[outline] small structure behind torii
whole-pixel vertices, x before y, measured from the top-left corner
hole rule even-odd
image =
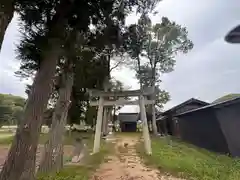
[[[143,123],[143,133],[145,148],[147,154],[151,154],[152,153],[151,144],[147,120],[145,105],[149,104],[153,104],[156,102],[153,100],[146,100],[145,96],[147,96],[153,94],[153,88],[151,87],[149,88],[145,88],[141,91],[142,90],[138,90],[120,91],[110,92],[95,90],[89,90],[89,92],[90,98],[95,97],[99,97],[99,101],[90,101],[90,105],[93,106],[98,106],[98,110],[97,117],[95,133],[94,142],[93,153],[95,153],[99,152],[100,148],[101,133],[102,125],[103,120],[104,106],[125,105],[139,105],[140,107],[140,114],[141,120]],[[134,101],[130,101],[123,98],[125,97],[133,97],[137,95],[139,99]],[[104,100],[105,97],[114,97],[114,99],[118,98],[120,99],[114,100]]]

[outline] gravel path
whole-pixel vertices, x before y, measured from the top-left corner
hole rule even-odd
[[[151,168],[146,167],[141,161],[136,152],[135,146],[138,141],[139,140],[135,137],[122,137],[120,140],[120,138],[116,140],[115,153],[115,154],[107,158],[107,159],[104,163],[100,165],[99,169],[96,172],[91,178],[91,180],[183,180],[178,178],[177,178],[163,174],[161,174],[158,170]]]

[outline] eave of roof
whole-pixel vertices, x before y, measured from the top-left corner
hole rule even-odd
[[[230,105],[236,103],[240,103],[240,97],[236,97],[236,98],[228,100],[221,102],[215,103],[199,108],[187,111],[180,114],[176,115],[177,117],[188,114],[194,112],[210,108],[219,108]]]
[[[184,106],[190,103],[195,102],[196,102],[205,106],[209,105],[209,103],[203,101],[193,98],[190,99],[180,104],[175,106],[168,110],[162,113],[163,114],[165,114],[175,110]]]
[[[157,121],[161,121],[166,119],[168,117],[164,116],[160,116],[160,117],[155,120]]]

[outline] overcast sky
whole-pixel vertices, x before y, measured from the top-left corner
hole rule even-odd
[[[179,0],[163,0],[159,5],[157,9],[159,14],[153,17],[153,22],[158,22],[162,16],[166,16],[171,20],[186,27],[189,32],[189,38],[194,42],[194,48],[190,53],[177,57],[177,62],[174,71],[163,76],[162,88],[169,91],[172,100],[164,107],[167,109],[193,97],[210,102],[221,96],[230,93],[240,93],[240,45],[232,45],[225,43],[223,39],[225,34],[234,26],[240,23],[240,0]],[[24,96],[25,84],[16,77],[14,77],[14,71],[18,70],[19,62],[15,59],[16,53],[14,52],[15,46],[18,41],[20,35],[18,31],[17,21],[15,18],[11,23],[7,31],[0,56],[0,93],[7,93]],[[134,77],[134,73],[125,68],[123,69],[114,71],[113,75],[122,81],[133,89],[138,89],[138,84]],[[137,111],[138,107],[126,107],[121,110],[123,112],[129,112]],[[134,15],[128,18],[129,23],[136,21],[136,16]]]

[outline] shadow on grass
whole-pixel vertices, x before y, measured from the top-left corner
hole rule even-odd
[[[231,158],[227,156],[213,153],[206,150],[195,147],[195,146],[184,143],[178,140],[172,140],[172,146],[168,145],[167,141],[163,138],[152,138],[152,148],[153,154],[150,156],[145,155],[143,145],[142,143],[138,144],[137,149],[138,153],[143,159],[146,165],[150,165],[158,168],[162,171],[166,172],[167,171],[171,173],[180,177],[184,177],[191,180],[240,180],[240,160]]]

